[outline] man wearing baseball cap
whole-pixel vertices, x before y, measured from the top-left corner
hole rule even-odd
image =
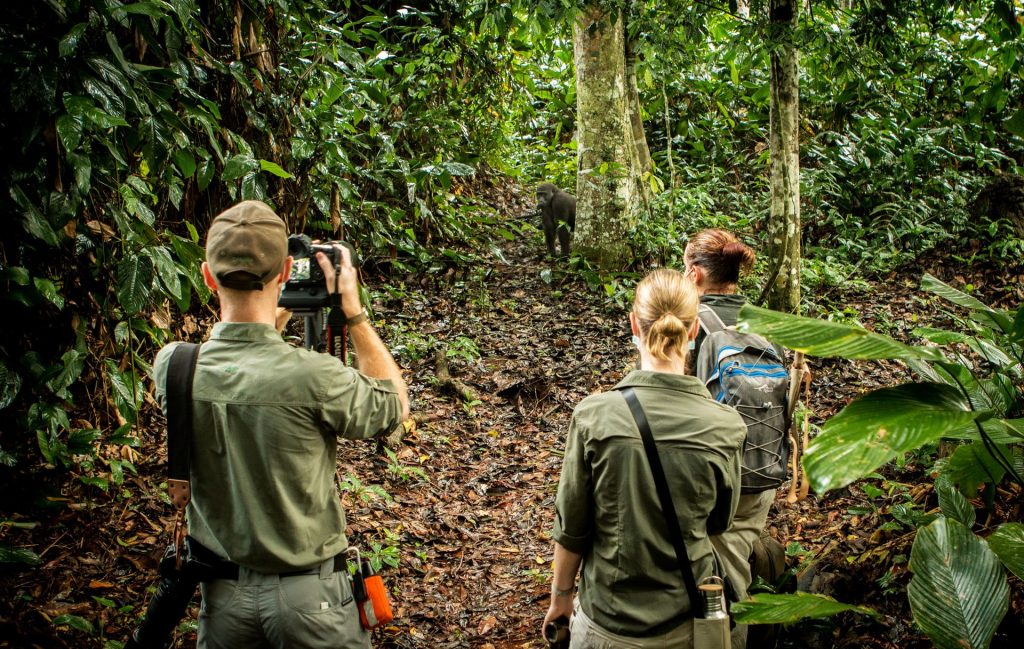
[[[278,298],[291,270],[285,223],[267,204],[246,200],[217,215],[207,233],[206,262],[201,266],[206,285],[219,296],[221,318],[201,347],[193,383],[193,437],[191,447],[191,499],[187,511],[189,536],[223,561],[213,577],[203,581],[198,637],[199,649],[259,648],[368,649],[370,635],[361,628],[345,567],[345,516],[335,490],[336,438],[364,439],[392,431],[408,416],[407,389],[397,365],[367,319],[360,303],[357,273],[347,248],[338,245],[341,261],[337,271],[325,254],[316,255],[330,293],[339,291],[351,341],[359,360],[359,371],[343,365],[337,358],[293,347],[284,341],[275,326]],[[176,342],[159,351],[153,369],[160,406],[166,406],[168,363]]]

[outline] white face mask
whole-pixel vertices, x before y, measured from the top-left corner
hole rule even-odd
[[[692,339],[688,341],[688,350],[693,351],[695,348],[695,341],[696,340]]]
[[[641,349],[641,341],[639,337],[635,335],[633,335],[631,340],[635,347],[639,350]]]

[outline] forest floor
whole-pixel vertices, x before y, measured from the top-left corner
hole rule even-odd
[[[397,619],[375,637],[375,648],[540,648],[539,627],[548,603],[553,505],[565,435],[573,407],[588,394],[614,386],[634,363],[626,310],[543,256],[540,233],[520,227],[528,235],[499,241],[482,266],[468,272],[428,273],[405,279],[367,277],[382,338],[393,347],[409,381],[416,425],[390,455],[374,442],[342,442],[338,459],[351,541],[372,557],[398,565],[383,569]],[[126,474],[124,490],[107,494],[77,483],[51,483],[46,471],[7,486],[0,504],[0,542],[31,549],[43,559],[38,567],[0,564],[0,647],[115,647],[141,613],[173,516],[159,486],[163,479],[162,420],[150,406],[141,426],[142,445],[134,457],[139,474]],[[879,531],[895,504],[928,511],[936,506],[929,479],[917,482],[930,467],[912,454],[902,468],[875,479],[787,507],[782,488],[769,518],[771,534],[789,548],[790,584],[878,610],[877,620],[852,613],[791,626],[780,633],[780,647],[917,649],[931,645],[912,624],[905,593],[912,529],[903,526]],[[945,317],[917,287],[924,269],[953,284],[973,283],[979,296],[993,303],[1014,306],[1024,300],[1024,266],[962,268],[948,256],[851,290],[834,290],[819,302],[880,332],[904,339],[915,326],[940,323]],[[904,380],[907,371],[898,364],[814,360],[811,406],[818,424],[863,391]],[[1020,582],[1012,578],[1013,605],[992,647],[1009,647],[1011,637],[1020,637],[1024,605]],[[1019,490],[999,494],[996,517],[1019,521],[1022,496]],[[502,214],[525,214],[526,201],[511,193],[497,199]],[[175,647],[194,646],[195,601],[191,619],[180,626]],[[208,321],[176,323],[201,339]]]

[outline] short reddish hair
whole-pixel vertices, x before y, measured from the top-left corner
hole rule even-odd
[[[709,283],[719,285],[736,284],[741,273],[748,272],[752,267],[756,258],[754,251],[742,242],[732,233],[721,229],[706,229],[695,234],[688,242],[684,255],[684,260],[687,265],[698,265],[707,273]]]

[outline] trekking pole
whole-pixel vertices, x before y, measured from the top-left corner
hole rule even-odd
[[[809,494],[810,485],[807,474],[801,463],[800,466],[800,485],[798,499],[803,501]],[[802,381],[804,385],[804,398],[805,406],[810,402],[810,395],[811,373],[804,362],[801,369],[802,377]],[[809,412],[805,409],[805,413],[802,424],[802,447],[805,451],[809,443]]]
[[[790,368],[790,384],[787,404],[788,416],[790,424],[788,434],[792,450],[790,461],[792,475],[789,492],[786,498],[787,504],[792,505],[798,501],[798,481],[801,465],[800,461],[801,449],[796,431],[795,411],[800,394],[800,387],[806,367],[803,353],[799,351],[795,353],[793,362]]]

